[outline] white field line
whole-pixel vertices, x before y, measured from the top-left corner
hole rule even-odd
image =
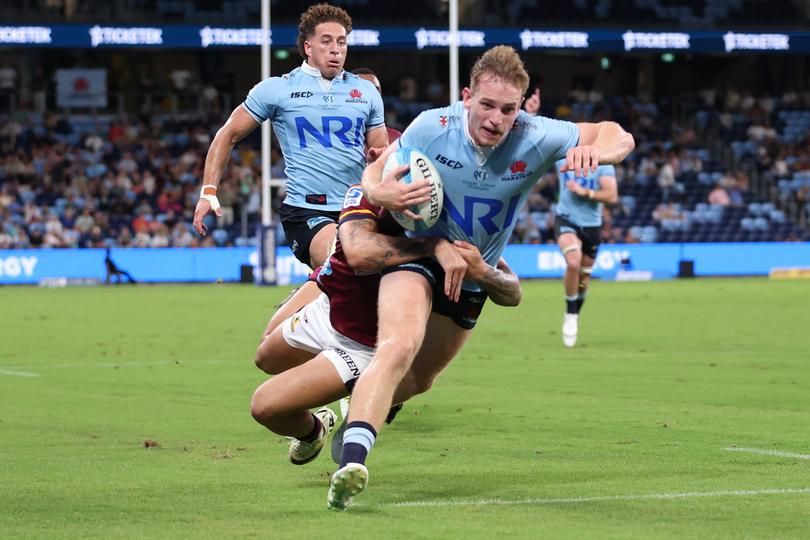
[[[764,449],[750,448],[730,447],[724,449],[727,451],[749,453],[768,456],[789,458],[810,460],[810,454],[805,454],[783,451]]]
[[[776,488],[772,489],[711,491],[705,492],[660,493],[646,494],[560,498],[534,498],[509,500],[503,499],[455,500],[411,501],[391,503],[381,506],[394,507],[444,507],[467,506],[496,506],[519,505],[546,505],[575,504],[600,502],[663,500],[671,500],[697,498],[732,497],[792,494],[810,494],[810,488]]]
[[[0,369],[0,375],[14,376],[31,378],[32,377],[38,377],[42,376],[39,373],[27,372],[12,370]]]
[[[217,360],[187,361],[158,360],[154,361],[128,361],[120,362],[86,363],[61,364],[30,366],[4,366],[0,371],[1,372],[5,369],[12,370],[29,369],[33,367],[42,370],[58,369],[91,368],[107,368],[128,367],[151,366],[167,366],[176,365],[183,366],[206,365],[216,365],[230,363],[225,361]],[[39,376],[39,374],[29,375],[30,376]]]

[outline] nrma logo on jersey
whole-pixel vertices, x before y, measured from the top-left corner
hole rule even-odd
[[[520,198],[520,194],[516,194],[506,203],[498,199],[469,196],[464,196],[462,209],[457,208],[445,194],[443,215],[455,221],[468,236],[473,236],[473,229],[476,222],[481,225],[487,234],[494,235],[501,231],[509,229],[513,223]],[[506,208],[505,216],[501,217],[504,208]]]
[[[333,137],[344,146],[349,148],[363,146],[364,120],[361,116],[354,119],[342,116],[322,116],[321,125],[317,127],[311,123],[306,117],[295,117],[295,122],[300,148],[307,148],[312,144],[318,143],[325,148],[333,148],[335,145]]]

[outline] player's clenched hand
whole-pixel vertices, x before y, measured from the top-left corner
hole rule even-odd
[[[489,268],[489,266],[483,258],[478,248],[474,245],[465,241],[457,240],[452,243],[467,263],[466,278],[469,280],[480,282]]]
[[[409,165],[403,165],[392,170],[388,175],[384,176],[381,182],[372,188],[369,194],[373,203],[387,209],[401,212],[413,219],[417,220],[422,218],[409,210],[409,206],[429,201],[431,189],[429,182],[422,180],[416,181],[406,185],[399,180],[409,171]]]
[[[193,227],[201,236],[205,236],[207,232],[207,228],[204,223],[204,219],[208,213],[212,211],[212,205],[208,200],[200,198],[198,201],[195,209],[193,221]],[[222,213],[221,209],[218,205],[214,212],[217,217],[221,217]]]
[[[445,273],[444,293],[452,302],[458,302],[460,298],[461,288],[467,269],[467,263],[459,251],[454,246],[442,238],[436,245],[434,255]]]
[[[573,171],[576,177],[587,176],[588,173],[596,172],[599,162],[599,153],[597,148],[593,146],[578,146],[568,149],[566,155],[566,163],[560,168],[560,172]]]

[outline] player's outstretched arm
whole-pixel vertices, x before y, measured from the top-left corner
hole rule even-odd
[[[465,241],[455,241],[454,245],[462,255],[467,262],[467,278],[477,282],[480,286],[484,288],[492,301],[498,305],[509,306],[516,306],[522,301],[522,289],[518,277],[511,269],[503,258],[499,260],[496,267],[491,266],[484,260],[476,246]]]
[[[604,121],[597,123],[577,123],[580,133],[579,146],[593,146],[598,154],[598,164],[615,164],[621,162],[635,147],[634,137],[615,122]]]
[[[338,236],[348,263],[354,270],[362,272],[378,272],[387,267],[411,261],[434,254],[439,238],[412,238],[389,236],[377,232],[377,226],[375,221],[371,219],[357,219],[341,223],[338,229]]]
[[[206,158],[204,170],[203,186],[195,210],[193,221],[194,228],[201,236],[205,236],[207,229],[203,220],[209,212],[214,211],[218,217],[221,213],[217,196],[217,188],[229,160],[231,151],[237,143],[259,125],[256,121],[240,104],[232,113],[227,121],[217,132],[209,148]]]

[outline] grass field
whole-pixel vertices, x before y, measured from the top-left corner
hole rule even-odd
[[[514,309],[488,306],[468,346],[428,393],[408,403],[394,424],[384,429],[369,459],[370,485],[348,513],[329,513],[324,506],[329,474],[335,470],[327,452],[309,466],[295,467],[286,462],[286,440],[265,431],[249,416],[249,396],[264,377],[252,364],[254,346],[272,307],[289,290],[235,285],[111,287],[51,290],[28,288],[0,288],[0,538],[465,538],[808,538],[810,531],[810,284],[738,279],[595,284],[584,310],[577,349],[564,350],[559,337],[563,306],[560,282],[526,282],[524,304]],[[146,439],[157,441],[158,447],[144,448]]]

